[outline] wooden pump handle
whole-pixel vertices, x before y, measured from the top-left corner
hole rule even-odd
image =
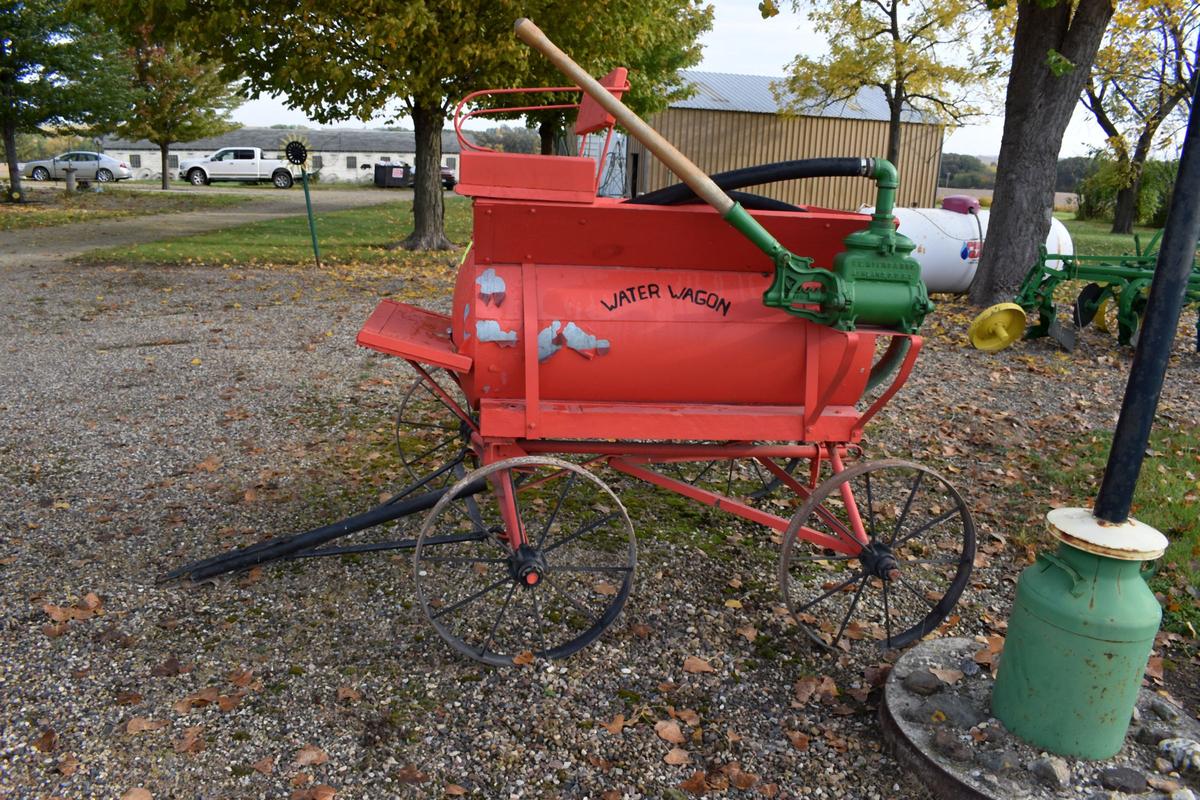
[[[618,99],[548,39],[544,33],[528,18],[519,18],[515,24],[515,33],[521,40],[547,57],[556,68],[573,81],[621,124],[637,140],[658,158],[702,199],[724,216],[732,209],[735,203],[714,181]]]

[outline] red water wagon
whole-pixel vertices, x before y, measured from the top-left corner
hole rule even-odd
[[[864,427],[903,385],[921,348],[921,337],[896,327],[826,325],[763,304],[778,264],[684,187],[637,200],[596,196],[614,117],[592,93],[579,102],[575,134],[604,144],[599,157],[501,153],[475,146],[462,132],[462,122],[479,113],[485,91],[465,98],[454,119],[462,148],[458,193],[473,198],[473,241],[461,262],[449,314],[384,299],[360,330],[358,344],[405,359],[417,374],[397,413],[401,454],[412,483],[381,507],[338,523],[180,569],[198,578],[279,557],[413,547],[418,604],[442,637],[458,651],[487,663],[570,655],[614,622],[635,584],[636,536],[622,500],[630,476],[775,530],[782,544],[778,572],[785,603],[798,625],[822,646],[847,650],[853,642],[899,648],[932,631],[944,620],[968,581],[975,548],[974,526],[964,501],[943,477],[924,467],[900,460],[862,461],[859,445]],[[832,270],[848,239],[870,222],[862,215],[815,208],[794,208],[738,192],[739,202],[787,251],[804,254],[816,269]],[[416,539],[325,548],[326,541],[369,526],[427,509]],[[623,68],[600,83],[616,99],[627,86]]]

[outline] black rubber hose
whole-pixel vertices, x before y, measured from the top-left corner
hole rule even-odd
[[[733,170],[709,176],[719,187],[727,192],[741,188],[790,180],[821,177],[868,177],[872,168],[872,159],[854,158],[818,158],[786,161]],[[649,205],[673,205],[691,202],[697,195],[685,184],[679,183],[629,199],[626,203]]]
[[[321,545],[334,539],[377,525],[432,508],[451,487],[447,487],[421,494],[397,503],[384,504],[362,513],[304,533],[272,539],[179,567],[161,579],[168,580],[186,575],[197,581],[286,557]],[[476,494],[488,488],[486,480],[480,479],[465,487],[457,496],[462,497]]]

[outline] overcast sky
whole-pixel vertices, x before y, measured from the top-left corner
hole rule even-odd
[[[781,76],[790,60],[802,50],[811,55],[820,55],[821,49],[818,37],[802,16],[791,12],[788,0],[780,2],[781,14],[769,20],[763,20],[758,10],[758,0],[711,0],[715,10],[714,29],[703,37],[704,55],[698,70],[774,76]],[[943,151],[981,155],[998,155],[1002,133],[1002,123],[998,115],[955,130],[947,138]],[[283,123],[315,126],[301,112],[289,110],[281,99],[261,98],[245,104],[234,112],[233,117],[237,122],[250,126],[266,126]],[[1104,139],[1103,134],[1087,112],[1079,105],[1064,137],[1062,156],[1086,155],[1090,148],[1102,146]],[[341,123],[338,127],[373,127],[393,120],[386,116],[380,116],[368,123],[355,122]],[[411,126],[405,118],[399,124]]]

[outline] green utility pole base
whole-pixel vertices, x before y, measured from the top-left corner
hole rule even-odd
[[[1120,525],[1101,524],[1088,509],[1055,509],[1047,516],[1051,531],[1061,543],[1056,553],[1041,553],[1020,577],[992,696],[992,713],[1008,730],[1038,748],[1061,755],[1097,760],[1112,757],[1122,747],[1154,640],[1161,621],[1161,608],[1140,574],[1142,563],[1160,557],[1168,544],[1164,536],[1155,529],[1131,519]]]
[[[316,230],[311,201],[307,171],[302,166],[301,171],[308,220],[312,244],[316,265],[319,269],[321,266],[321,260]]]

